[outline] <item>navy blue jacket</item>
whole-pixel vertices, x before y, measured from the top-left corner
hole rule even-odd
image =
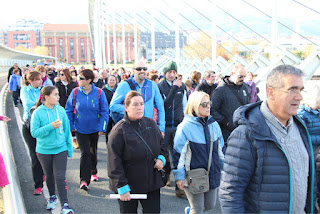
[[[291,213],[291,203],[292,193],[290,181],[291,177],[290,172],[290,167],[286,156],[266,122],[260,110],[261,102],[239,107],[234,114],[234,122],[237,127],[231,134],[228,140],[228,147],[226,153],[224,165],[224,170],[220,187],[219,197],[223,213]],[[308,152],[310,161],[309,166],[308,190],[305,209],[306,213],[316,213],[315,207],[316,193],[315,177],[314,162],[310,138],[306,128],[299,117],[294,117],[294,121],[297,125],[304,143]]]
[[[301,105],[298,110],[298,114],[304,121],[310,134],[311,140],[313,147],[319,146],[320,144],[320,112],[316,110],[312,110],[311,108],[304,105]]]

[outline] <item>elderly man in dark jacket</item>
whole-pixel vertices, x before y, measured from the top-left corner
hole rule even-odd
[[[302,75],[302,71],[292,66],[283,65],[277,67],[271,71],[267,78],[267,93],[268,97],[267,101],[257,103],[240,107],[234,114],[234,123],[238,126],[232,133],[229,138],[219,195],[223,213],[316,213],[315,207],[316,193],[314,161],[311,143],[307,129],[301,119],[296,116],[300,101],[302,100],[301,91],[304,89]]]
[[[230,77],[227,75],[215,90],[213,94],[212,99],[211,114],[213,117],[219,124],[221,128],[225,144],[230,134],[234,130],[235,126],[232,119],[234,111],[239,107],[250,103],[250,97],[247,86],[244,82],[244,78],[246,77],[246,72],[244,68],[241,64],[236,64],[233,68],[232,72]]]

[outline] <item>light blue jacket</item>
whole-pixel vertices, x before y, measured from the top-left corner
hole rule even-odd
[[[146,78],[141,88],[138,83],[134,80],[134,76],[132,76],[131,79],[136,88],[136,90],[142,94],[144,98],[144,116],[153,119],[154,106],[157,110],[158,122],[159,129],[163,132],[165,131],[165,118],[164,103],[158,87],[156,83],[147,79]],[[112,98],[110,105],[110,112],[115,112],[124,115],[125,111],[124,105],[123,103],[125,96],[131,89],[129,85],[125,80],[119,84]]]
[[[73,150],[72,143],[72,138],[71,134],[69,121],[66,113],[64,108],[59,105],[55,105],[52,110],[48,108],[42,104],[36,109],[32,115],[30,124],[31,128],[30,130],[31,134],[37,141],[36,152],[40,154],[56,154],[60,153],[64,151],[68,151],[68,156],[72,157]],[[53,128],[52,123],[58,119],[63,122],[60,128],[56,129]]]
[[[17,87],[20,86],[21,86],[21,81],[22,77],[20,75],[16,75],[14,74],[10,76],[9,83],[9,90],[13,91],[17,91]]]
[[[35,105],[39,98],[40,94],[41,87],[36,88],[36,89],[34,88],[30,85],[22,87],[22,88],[20,92],[20,98],[21,98],[24,111],[23,116],[23,120],[26,121],[30,115],[30,111],[31,107]]]
[[[53,86],[53,84],[49,77],[47,77],[46,82],[45,80],[42,84],[42,87],[49,86]]]

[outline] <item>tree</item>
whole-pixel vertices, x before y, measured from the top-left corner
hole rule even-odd
[[[44,55],[48,56],[49,55],[49,51],[47,47],[41,46],[37,46],[33,51],[33,53],[40,55]]]
[[[16,50],[20,51],[29,52],[29,49],[23,46],[16,46],[15,49]]]

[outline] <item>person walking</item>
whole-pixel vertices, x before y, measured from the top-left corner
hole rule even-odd
[[[37,139],[36,152],[39,160],[46,176],[46,182],[49,192],[50,197],[48,201],[46,209],[51,210],[55,209],[57,198],[55,192],[55,185],[57,185],[60,201],[63,206],[61,212],[63,214],[70,214],[74,211],[69,207],[68,202],[66,177],[67,163],[67,157],[72,157],[73,150],[72,145],[72,139],[70,129],[69,121],[64,108],[59,105],[59,93],[57,88],[53,86],[46,86],[41,89],[41,95],[36,105],[36,108],[31,118],[31,135]]]
[[[22,77],[19,75],[19,71],[18,69],[14,69],[13,71],[13,75],[10,76],[9,85],[9,92],[12,93],[14,103],[15,107],[17,107],[20,97],[20,93]]]
[[[89,69],[85,69],[79,73],[79,83],[80,87],[73,89],[67,101],[66,110],[70,123],[71,130],[76,133],[76,137],[78,142],[81,154],[80,163],[80,189],[88,190],[91,179],[93,181],[98,181],[97,172],[97,145],[99,136],[106,132],[106,130],[109,118],[108,102],[104,93],[101,89],[96,87],[93,83],[94,76],[93,71]]]
[[[59,101],[60,105],[65,108],[67,100],[69,96],[73,89],[77,87],[77,83],[73,81],[72,80],[71,74],[68,68],[64,68],[66,69],[58,70],[58,78],[56,78],[56,83],[55,85],[58,89],[60,98]],[[79,149],[79,146],[76,139],[75,132],[72,132],[72,140],[73,148],[78,149]]]
[[[47,72],[46,74],[47,71],[45,67],[46,66],[39,65],[37,67],[36,65],[35,71],[36,71],[40,72],[42,80],[42,87],[44,87],[48,85],[52,86],[53,85],[52,81],[48,77]]]
[[[210,98],[207,93],[200,91],[196,91],[190,95],[185,112],[185,116],[182,122],[178,126],[174,139],[173,162],[173,171],[178,188],[185,191],[190,207],[186,207],[185,213],[197,214],[202,213],[213,209],[216,203],[217,197],[217,191],[220,184],[221,164],[223,157],[222,149],[224,142],[221,130],[218,124],[210,114]],[[192,177],[185,176],[193,169],[204,169],[207,171],[209,183],[208,189],[204,192],[198,193],[194,193],[191,188],[192,182]]]
[[[35,105],[38,100],[40,95],[40,91],[42,84],[41,74],[36,71],[31,71],[25,76],[24,85],[21,90],[20,96],[22,101],[23,109],[23,117],[24,123],[22,126],[22,133],[25,141],[28,147],[31,160],[32,171],[34,184],[35,188],[34,193],[36,195],[42,195],[43,182],[44,178],[43,177],[43,172],[42,167],[38,159],[35,151],[36,147],[36,139],[31,136],[30,129],[30,117]]]
[[[0,152],[0,188],[4,188],[5,186],[9,184],[9,180],[7,174],[4,161],[2,156]],[[11,121],[11,119],[6,116],[0,116],[0,121],[7,122]]]
[[[164,186],[160,172],[166,163],[165,152],[165,148],[162,142],[162,135],[156,123],[150,118],[144,116],[144,98],[138,91],[131,91],[124,97],[125,114],[124,118],[118,122],[110,132],[109,141],[107,146],[108,152],[108,175],[110,179],[110,189],[114,192],[120,195],[119,205],[120,207],[120,213],[137,213],[138,201],[142,204],[143,213],[160,213],[160,188]],[[147,194],[147,199],[140,200],[136,199],[131,199],[131,194]]]

